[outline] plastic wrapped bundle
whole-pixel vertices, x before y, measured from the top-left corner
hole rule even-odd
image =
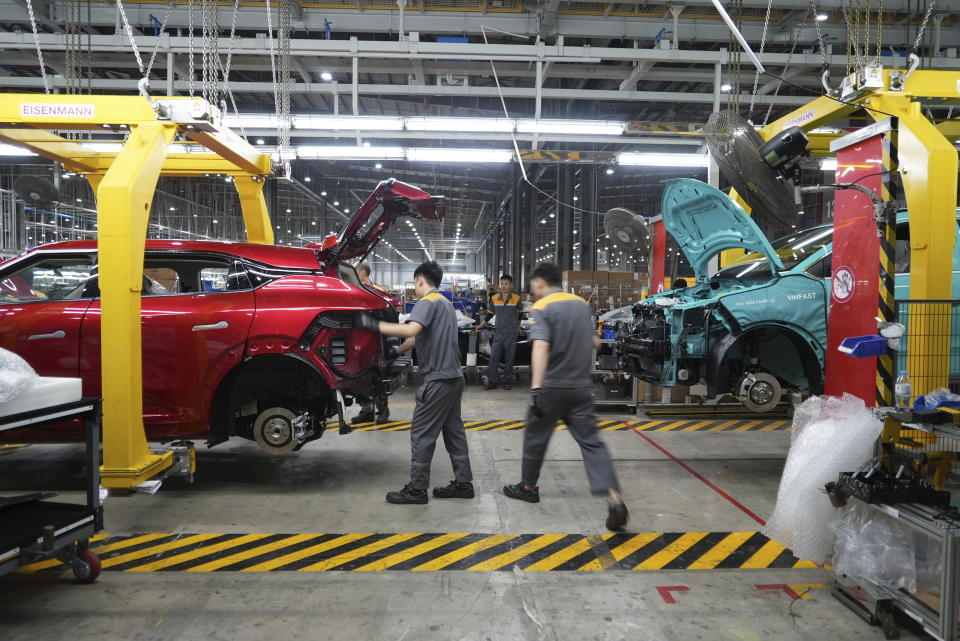
[[[8,402],[21,394],[32,386],[37,378],[37,374],[23,358],[8,350],[0,348],[0,403]]]
[[[918,575],[916,543],[924,547],[924,540],[916,541],[917,536],[912,530],[895,519],[856,500],[851,500],[848,505],[840,509],[833,527],[836,537],[834,557],[832,561],[837,575],[845,574],[861,582],[865,580],[876,585],[892,590],[904,589],[912,593],[916,593]],[[939,547],[926,545],[920,569],[926,584],[933,582],[939,589]]]
[[[826,483],[837,480],[839,473],[854,471],[870,459],[882,428],[881,422],[872,415],[861,399],[845,393],[842,397],[811,397],[798,408],[794,416],[792,442],[780,484],[775,509],[764,530],[764,534],[791,549],[797,557],[823,563],[834,548],[834,536],[829,525],[837,515],[823,489]]]

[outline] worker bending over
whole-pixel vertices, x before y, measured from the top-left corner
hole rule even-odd
[[[504,366],[503,385],[505,390],[510,390],[514,381],[514,364],[520,321],[519,316],[523,308],[521,297],[513,291],[513,277],[504,273],[499,280],[499,292],[491,296],[488,308],[488,318],[480,323],[477,328],[485,326],[492,316],[496,318],[494,335],[491,344],[489,366],[488,364],[486,390],[497,389],[499,382],[499,365],[502,360]]]
[[[531,291],[538,300],[534,304],[528,330],[533,343],[531,369],[531,395],[524,435],[521,483],[503,487],[505,496],[533,503],[540,502],[538,481],[546,450],[558,420],[564,420],[570,433],[580,446],[591,491],[595,496],[608,496],[607,528],[614,531],[622,529],[628,521],[628,511],[621,497],[619,485],[607,447],[600,437],[596,422],[592,390],[591,372],[593,364],[593,351],[598,344],[589,306],[581,297],[560,291],[562,272],[556,264],[542,262],[533,269],[530,280]]]
[[[386,497],[388,502],[398,504],[424,504],[428,502],[427,489],[429,485],[430,467],[438,437],[441,433],[452,464],[455,479],[446,486],[432,489],[435,498],[474,498],[474,492],[467,440],[461,416],[461,399],[464,388],[464,380],[461,368],[456,314],[450,302],[437,289],[444,273],[436,262],[428,261],[418,266],[414,273],[415,290],[418,300],[405,324],[378,321],[368,312],[361,313],[359,324],[361,328],[408,339],[397,349],[400,354],[415,346],[423,382],[417,392],[411,432],[411,481],[399,491],[389,492]]]
[[[373,422],[377,424],[384,424],[389,422],[389,411],[387,395],[380,385],[372,390],[370,397],[361,398],[361,409],[359,414],[352,419],[353,424]],[[356,270],[362,285],[378,289],[381,289],[371,281],[371,269],[368,263],[361,263]]]

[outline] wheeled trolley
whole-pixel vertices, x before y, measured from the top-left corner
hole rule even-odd
[[[48,493],[37,493],[8,497],[0,497],[0,575],[11,572],[22,566],[55,557],[71,569],[80,582],[93,582],[100,573],[100,560],[89,548],[89,538],[103,528],[103,517],[99,491],[99,476],[100,456],[99,449],[101,404],[99,398],[85,398],[80,400],[0,417],[0,432],[31,425],[78,419],[84,421],[86,433],[85,473],[84,484],[87,502],[80,504],[49,500],[56,495]]]

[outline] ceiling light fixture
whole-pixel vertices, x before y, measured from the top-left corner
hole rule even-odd
[[[620,152],[616,158],[619,165],[643,166],[701,167],[708,167],[710,158],[705,154],[693,153],[660,153],[638,152]],[[612,173],[612,170],[608,169],[608,173]]]

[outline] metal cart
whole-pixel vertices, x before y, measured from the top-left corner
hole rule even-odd
[[[69,503],[49,500],[54,494],[35,493],[10,497],[0,497],[0,576],[21,567],[54,556],[71,569],[80,582],[93,582],[100,573],[100,560],[89,548],[89,537],[103,529],[103,517],[99,491],[99,449],[101,404],[99,398],[85,398],[80,400],[12,415],[0,417],[0,432],[30,425],[80,419],[84,421],[86,433],[85,474],[84,485],[86,493],[86,504]]]

